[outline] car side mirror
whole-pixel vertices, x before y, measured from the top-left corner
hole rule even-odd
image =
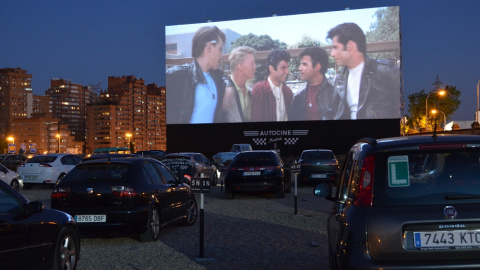
[[[34,214],[42,212],[45,208],[45,206],[42,202],[36,201],[32,201],[34,202],[29,202],[27,205],[27,210],[29,214]]]
[[[313,190],[315,196],[324,197],[328,198],[331,197],[331,188],[329,184],[327,183],[319,183],[321,184],[317,184],[314,188],[314,192]]]

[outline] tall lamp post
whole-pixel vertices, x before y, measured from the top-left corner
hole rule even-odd
[[[444,112],[439,110],[433,109],[432,108],[431,113],[435,115],[439,112],[441,112],[443,114],[444,118],[444,125],[443,129],[445,130],[446,124],[446,116]]]
[[[56,136],[58,139],[58,153],[60,153],[60,136],[61,138],[60,134],[56,134]]]
[[[132,137],[132,134],[130,133],[126,133],[126,136],[128,140],[128,144],[127,144],[129,149],[130,149],[131,152],[130,142],[130,138]]]
[[[437,90],[439,91],[435,91],[427,95],[426,100],[426,113],[425,126],[426,128],[428,117],[428,99],[430,95],[431,97],[431,95],[436,93],[440,96],[442,96],[446,94],[446,91],[444,90]]]

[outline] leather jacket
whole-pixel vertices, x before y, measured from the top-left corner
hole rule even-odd
[[[334,112],[333,105],[333,93],[334,95],[333,86],[328,82],[327,78],[324,77],[319,90],[315,97],[320,118],[320,120],[332,120],[334,116],[333,113]],[[292,104],[291,111],[289,115],[289,120],[294,120],[299,121],[306,120],[307,99],[308,87],[308,83],[304,88],[300,90],[294,97]]]
[[[398,67],[392,61],[384,60],[376,60],[366,57],[365,66],[362,74],[357,113],[357,119],[389,119],[400,118],[400,76]],[[346,99],[346,90],[348,83],[347,81],[349,72],[347,67],[343,67],[339,75],[337,75],[334,86],[335,96],[334,103],[338,105],[334,119],[350,119],[350,111]]]
[[[167,104],[167,124],[186,124],[190,123],[193,111],[195,98],[195,90],[197,84],[207,84],[206,80],[200,67],[195,59],[192,63],[175,66],[167,70],[166,75],[166,80],[167,84],[166,88],[168,101]],[[222,71],[217,69],[209,72],[215,83],[217,90],[217,104],[214,117],[214,122],[224,122],[222,108],[222,103],[226,84],[224,75]]]

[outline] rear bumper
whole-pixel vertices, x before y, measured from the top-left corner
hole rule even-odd
[[[225,187],[227,191],[232,192],[256,192],[273,191],[277,191],[283,187],[281,178],[265,178],[247,179],[249,180],[243,179],[225,179]]]

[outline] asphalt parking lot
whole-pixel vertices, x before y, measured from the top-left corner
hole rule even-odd
[[[200,218],[194,227],[168,227],[163,229],[159,241],[146,243],[139,242],[135,237],[91,238],[81,240],[81,257],[76,269],[277,269],[328,269],[328,252],[326,246],[326,221],[331,205],[327,200],[313,196],[313,186],[303,186],[297,190],[297,215],[294,206],[294,189],[282,199],[275,198],[275,194],[236,195],[234,199],[225,199],[220,186],[212,187],[210,194],[204,194],[204,212],[205,236],[203,257],[200,256]],[[29,199],[42,201],[46,207],[50,207],[50,187],[35,186],[30,190],[22,190],[21,193]],[[196,194],[197,201],[200,209],[200,194]]]

